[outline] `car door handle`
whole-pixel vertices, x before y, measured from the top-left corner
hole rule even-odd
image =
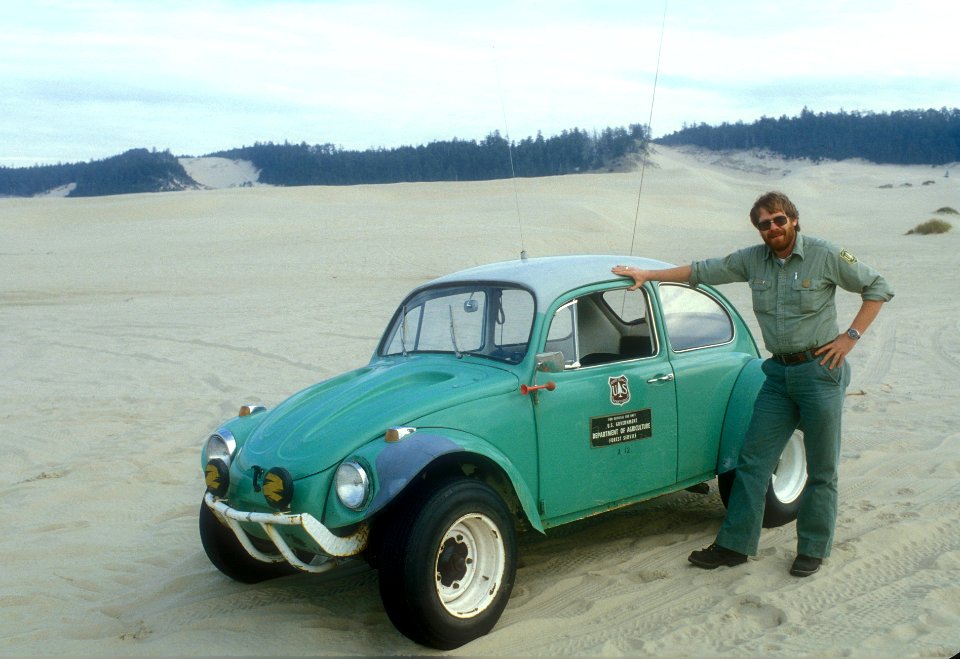
[[[669,373],[667,374],[663,374],[647,380],[647,383],[654,384],[664,382],[672,382],[674,379],[674,373]]]
[[[527,395],[531,393],[534,393],[540,390],[554,391],[556,389],[556,385],[554,381],[549,381],[543,385],[532,385],[520,384],[520,393],[523,395]]]

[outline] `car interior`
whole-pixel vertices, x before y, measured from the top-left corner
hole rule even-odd
[[[647,311],[646,292],[629,292],[619,289],[612,291],[603,291],[578,298],[561,307],[555,315],[545,347],[546,351],[562,351],[567,368],[587,367],[612,362],[652,356],[656,351],[656,337],[652,331]]]

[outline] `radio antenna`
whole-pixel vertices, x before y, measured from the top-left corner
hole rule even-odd
[[[657,85],[659,76],[662,47],[666,21],[668,0],[664,0],[664,5],[655,73],[651,97],[649,114],[647,126],[647,133],[640,173],[640,177],[632,238],[629,254],[634,255],[635,242],[636,238],[640,207],[640,200],[642,192],[645,170],[649,156],[650,144],[650,140],[652,136],[652,122]]]
[[[520,256],[521,260],[526,260],[527,256],[524,244],[524,237],[515,169],[506,111],[498,56],[497,58],[495,53],[494,61],[496,70],[498,87],[503,121],[507,146],[510,169],[510,174],[513,187],[514,197],[519,231],[521,251]]]

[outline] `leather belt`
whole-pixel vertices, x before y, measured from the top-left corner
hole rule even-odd
[[[787,366],[800,364],[817,359],[819,357],[813,353],[820,348],[818,347],[794,353],[780,354],[773,354],[771,358]]]

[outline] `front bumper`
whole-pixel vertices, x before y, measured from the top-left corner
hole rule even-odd
[[[252,557],[260,561],[270,563],[286,562],[298,569],[314,573],[326,571],[338,563],[335,559],[353,556],[360,553],[367,545],[369,528],[363,523],[355,533],[344,537],[336,536],[314,517],[306,513],[295,514],[250,512],[234,509],[208,492],[204,495],[204,502],[218,518],[232,530],[243,547]],[[278,531],[275,526],[299,526],[316,544],[320,560],[307,563],[300,559]],[[240,522],[259,524],[278,550],[280,554],[267,554],[256,548]]]

